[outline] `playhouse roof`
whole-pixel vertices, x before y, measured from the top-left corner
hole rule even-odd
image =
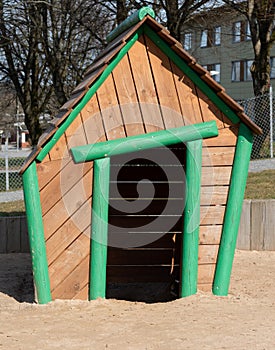
[[[244,112],[244,109],[227,94],[224,88],[213,79],[208,71],[198,64],[194,58],[185,51],[180,43],[170,35],[169,31],[155,20],[152,16],[152,11],[147,11],[143,17],[137,16],[133,18],[138,18],[138,22],[129,20],[129,18],[109,34],[110,41],[106,48],[97,56],[89,68],[86,70],[83,81],[74,89],[70,98],[60,109],[56,117],[51,121],[50,126],[46,132],[41,136],[37,145],[26,161],[21,170],[23,173],[29,165],[37,156],[45,144],[50,140],[61,125],[83,98],[87,92],[108,66],[114,58],[126,44],[128,40],[135,33],[145,24],[151,28],[174,52],[178,56],[194,71],[201,80],[205,82],[212,91],[238,116],[240,120],[252,130],[254,134],[261,134],[261,129],[254,123],[250,119]]]

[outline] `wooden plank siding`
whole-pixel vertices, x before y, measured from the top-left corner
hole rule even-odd
[[[88,285],[90,244],[89,240],[91,211],[93,165],[88,163],[77,165],[73,163],[69,151],[71,146],[90,144],[175,127],[212,120],[216,120],[219,128],[219,137],[203,141],[201,204],[201,214],[198,285],[203,289],[210,289],[213,279],[231,173],[238,130],[213,104],[149,38],[142,35],[111,73],[58,141],[47,157],[37,165],[51,287],[53,298],[73,298],[88,299]],[[133,248],[132,256],[129,250],[110,248],[108,253],[107,282],[142,281],[161,281],[165,279],[171,282],[179,277],[179,271],[182,223],[180,217],[172,226],[170,231],[139,249]],[[114,216],[112,223],[131,227],[144,224],[144,216],[136,217],[117,214],[114,209],[110,209],[110,214]],[[132,181],[144,173],[144,167],[124,171],[126,177],[122,178],[123,172],[119,174],[124,192],[128,192],[130,200],[135,194],[126,182],[129,175]],[[163,206],[160,197],[153,207],[147,209],[147,215],[154,215],[154,211]],[[174,198],[177,207],[181,207],[184,198],[180,196]],[[111,205],[116,208],[119,199],[112,197]],[[174,181],[184,188],[184,182],[180,183],[176,173]],[[159,219],[167,223],[168,216]],[[163,191],[162,185],[157,185],[158,190]],[[184,166],[184,158],[180,158],[180,163]],[[119,169],[110,169],[117,174]],[[162,164],[164,172],[169,170]],[[152,149],[150,157],[155,155]],[[125,160],[132,158],[127,156]]]

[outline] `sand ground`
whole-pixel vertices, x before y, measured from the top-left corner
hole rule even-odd
[[[36,305],[33,301],[33,292],[30,274],[29,256],[25,254],[0,254],[0,349],[119,349],[196,349],[242,349],[271,350],[275,349],[275,252],[254,252],[236,251],[229,297],[216,297],[209,293],[200,292],[195,296],[164,303],[146,303],[123,301],[111,299],[88,302],[76,301],[55,301],[45,305]]]

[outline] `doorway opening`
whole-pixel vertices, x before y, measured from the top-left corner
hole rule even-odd
[[[107,270],[107,284],[106,297],[134,301],[155,302],[172,300],[179,297],[180,263],[182,240],[183,214],[185,202],[185,162],[186,146],[182,143],[168,147],[163,147],[111,157],[108,241]]]

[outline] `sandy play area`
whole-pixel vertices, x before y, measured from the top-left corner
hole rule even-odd
[[[0,349],[116,349],[240,349],[271,350],[275,349],[275,252],[251,252],[237,251],[235,259],[229,297],[216,297],[208,293],[199,292],[196,296],[170,302],[149,304],[108,299],[89,302],[73,301],[56,301],[46,305],[37,305],[31,302],[33,298],[29,257],[25,254],[0,254]]]

